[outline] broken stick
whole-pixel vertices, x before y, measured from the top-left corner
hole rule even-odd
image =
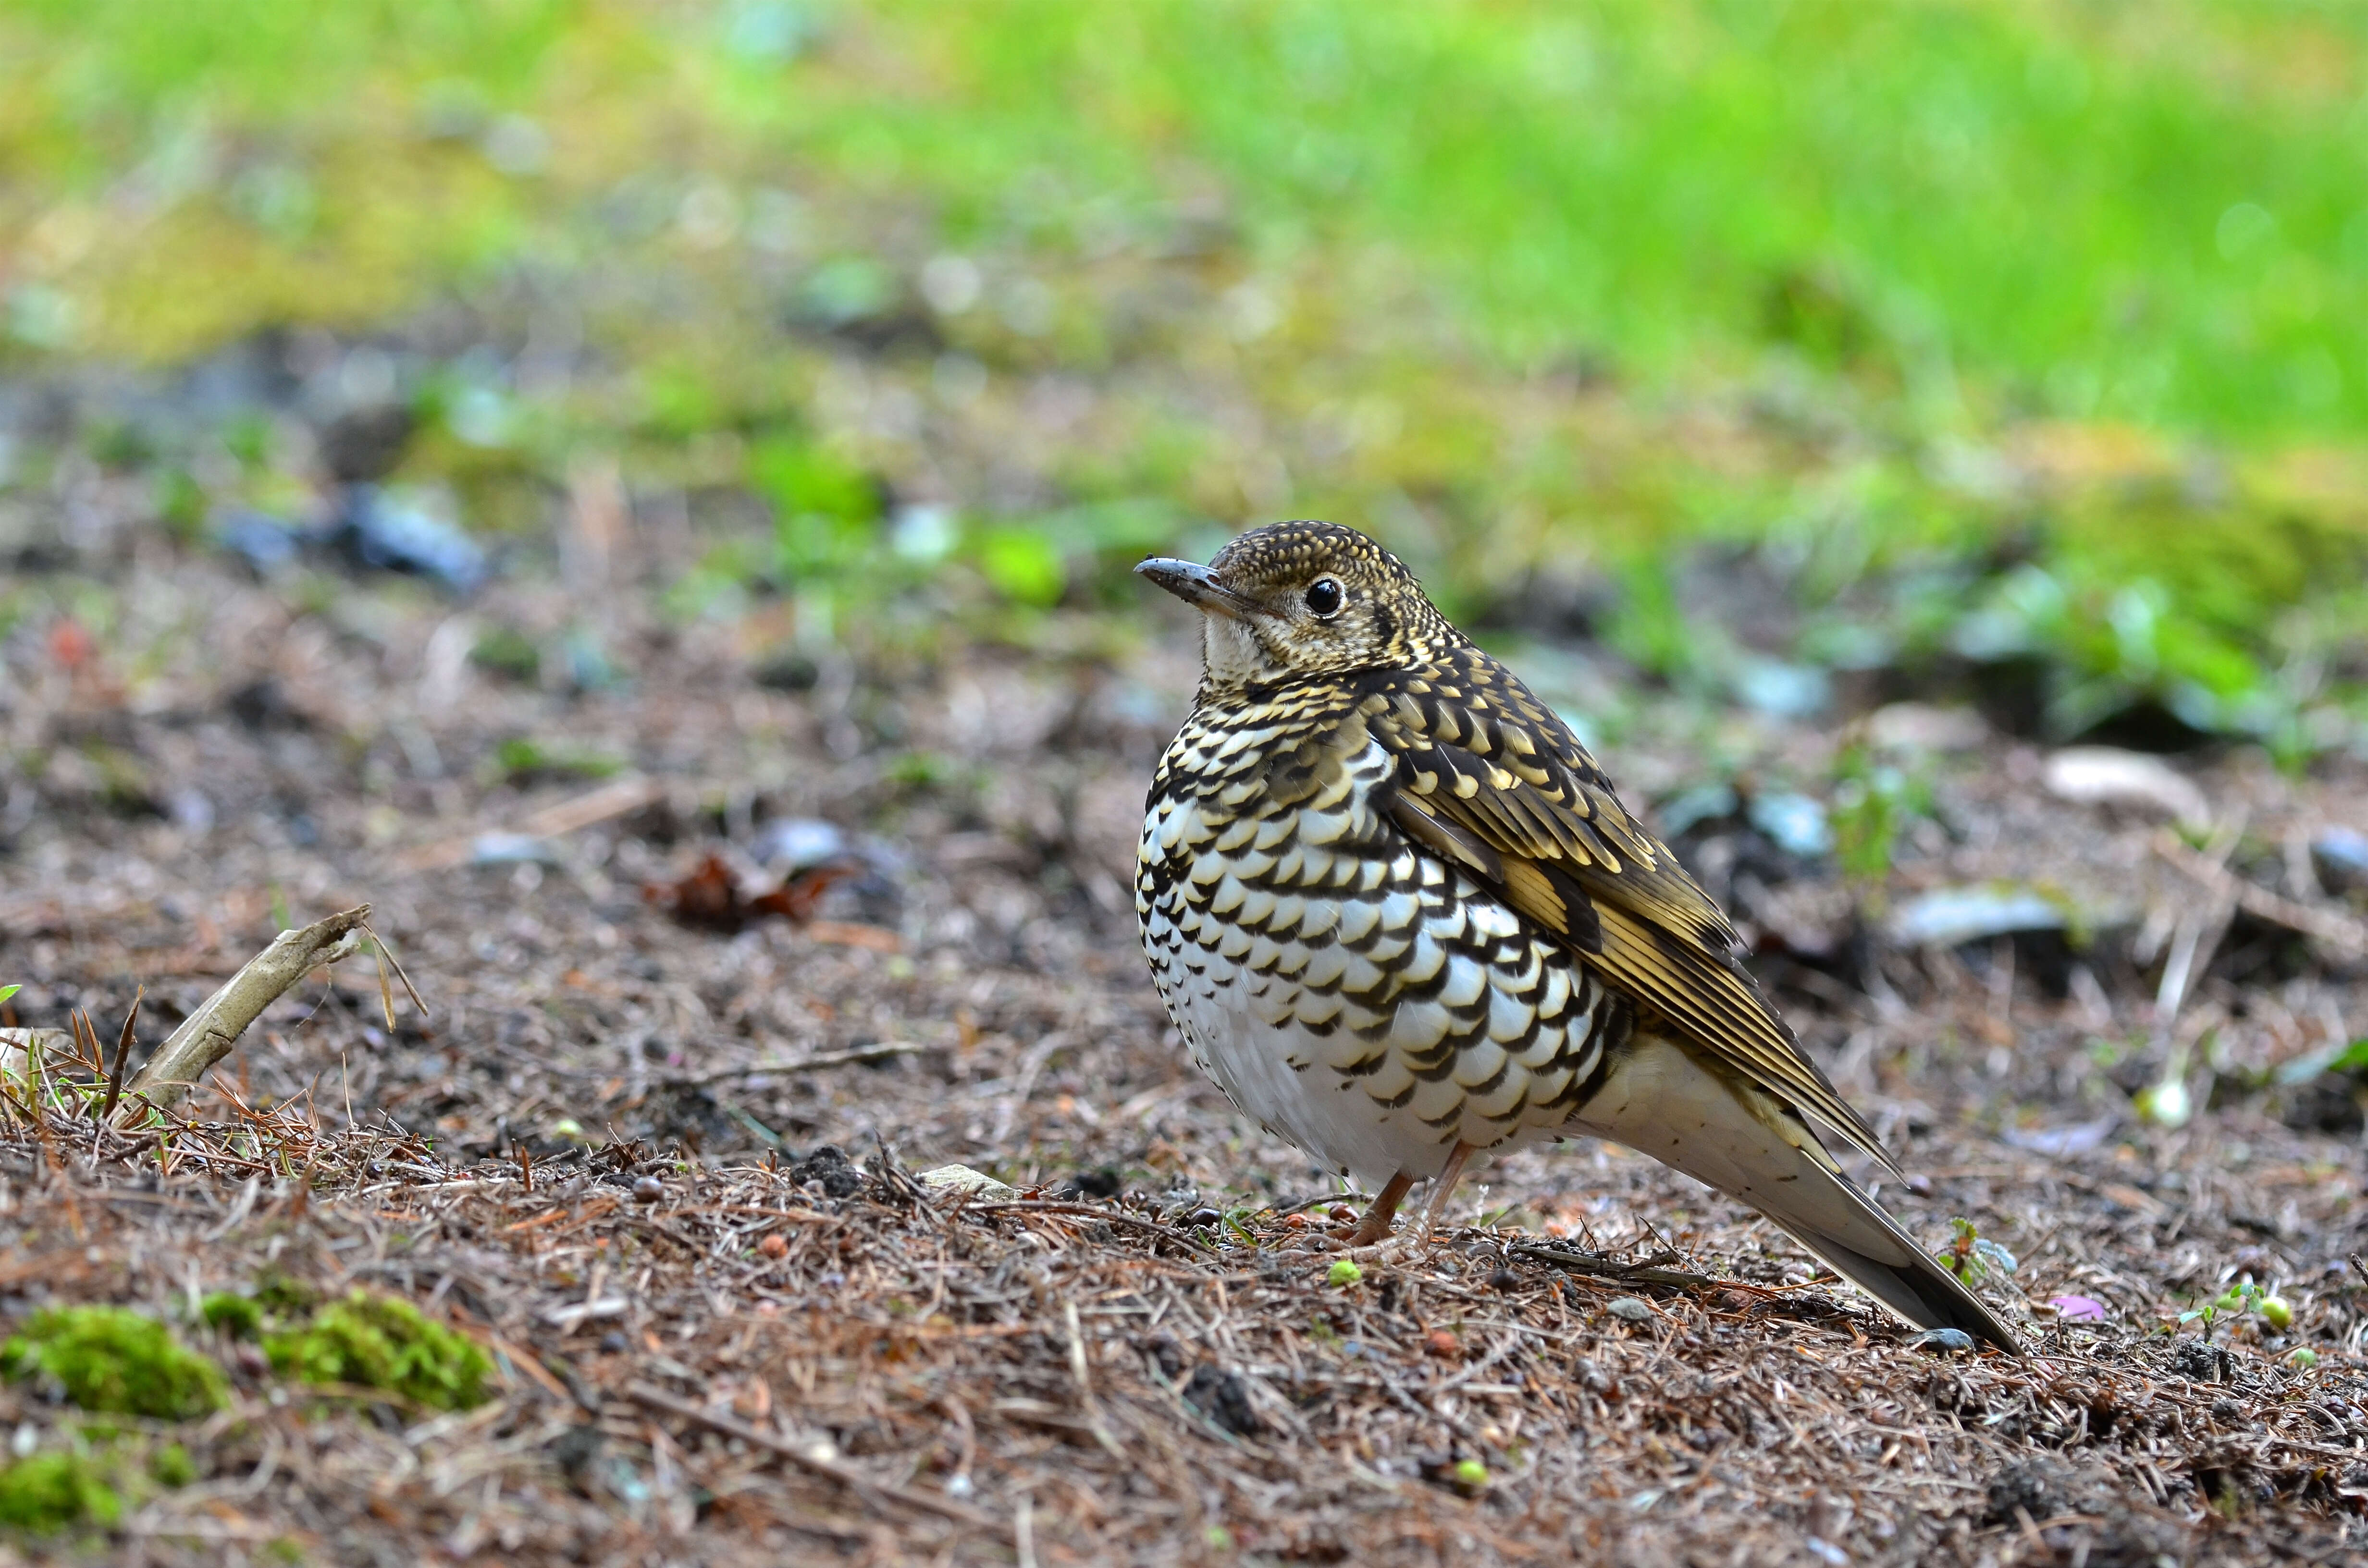
[[[117,1124],[136,1112],[134,1101],[154,1108],[169,1107],[194,1086],[209,1068],[230,1053],[241,1035],[265,1009],[314,969],[350,955],[359,944],[370,906],[363,905],[328,916],[306,927],[284,931],[219,989],[180,1025],[124,1088],[124,1103],[118,1110]]]
[[[2157,836],[2153,846],[2160,858],[2260,919],[2312,937],[2350,957],[2368,956],[2368,926],[2327,908],[2305,904],[2274,893],[2226,869],[2219,861],[2189,847],[2170,833]]]
[[[982,1532],[1008,1536],[998,1521],[974,1508],[930,1492],[894,1483],[874,1481],[821,1450],[742,1421],[725,1412],[709,1409],[681,1399],[655,1385],[636,1380],[626,1382],[624,1393],[641,1404],[699,1424],[753,1447],[768,1449],[812,1472],[837,1482],[868,1501],[889,1500],[915,1509],[929,1512]]]

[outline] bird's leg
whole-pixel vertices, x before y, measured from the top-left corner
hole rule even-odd
[[[1346,1244],[1351,1247],[1362,1247],[1378,1242],[1390,1235],[1395,1213],[1415,1179],[1411,1174],[1401,1172],[1392,1176],[1380,1194],[1372,1199],[1363,1218]]]
[[[1422,1223],[1422,1237],[1426,1242],[1430,1239],[1445,1211],[1452,1193],[1459,1181],[1467,1159],[1475,1150],[1475,1146],[1460,1140],[1454,1145],[1445,1167],[1435,1180],[1433,1189],[1426,1204]]]

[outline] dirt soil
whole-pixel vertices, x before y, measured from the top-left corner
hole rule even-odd
[[[271,582],[158,540],[116,557],[124,617],[101,645],[29,619],[10,634],[0,797],[0,980],[24,983],[4,1022],[60,1027],[82,1008],[108,1043],[143,985],[137,1059],[279,928],[364,902],[429,1009],[386,1016],[368,956],[320,972],[272,1008],[162,1138],[13,1111],[0,1133],[0,1320],[73,1301],[128,1302],[187,1325],[197,1295],[273,1280],[406,1296],[494,1352],[498,1397],[450,1415],[362,1389],[305,1390],[198,1326],[184,1331],[232,1370],[232,1408],[178,1429],[198,1479],[135,1499],[116,1530],[0,1549],[141,1562],[1177,1562],[2083,1563],[2368,1562],[2368,1165],[2350,1085],[2288,1073],[2368,1024],[2368,963],[2340,939],[2362,908],[2311,871],[2308,831],[2368,813],[2368,770],[2343,763],[2297,780],[2238,757],[2179,763],[2242,843],[2183,852],[2148,809],[2051,795],[2037,749],[1922,711],[1891,710],[1877,737],[1935,778],[1940,819],[1913,828],[1887,882],[1858,892],[1730,811],[1689,824],[1687,852],[1745,916],[1782,1006],[1916,1178],[1880,1196],[1938,1248],[1959,1216],[1997,1244],[1984,1289],[2029,1334],[2029,1360],[1918,1342],[1745,1210],[1628,1152],[1583,1141],[1515,1156],[1467,1186],[1438,1245],[1344,1270],[1336,1237],[1355,1202],[1200,1080],[1157,1006],[1134,942],[1129,872],[1144,785],[1194,676],[1190,629],[1163,609],[1138,653],[1060,654],[985,648],[923,668],[767,664],[742,628],[666,629],[631,594],[504,580],[465,611],[398,577]],[[584,695],[508,679],[468,658],[485,623],[557,624],[591,593],[631,686]],[[1885,935],[1918,892],[2003,879],[2057,890],[2076,927],[1924,948]],[[665,893],[712,853],[751,889],[816,864],[786,915],[732,924],[727,882],[699,926]],[[1632,799],[1666,805],[1708,766],[1677,728],[1606,749]],[[70,1442],[78,1416],[25,1382],[0,1385],[0,1420],[21,1453]],[[2181,1323],[2179,1315],[2248,1277],[2289,1303],[2292,1322]],[[1829,758],[1838,736],[1754,721],[1746,745],[1765,773]],[[2185,1126],[2147,1123],[2132,1100],[2170,1076],[2194,1104]],[[919,1175],[959,1162],[1014,1189],[929,1187]],[[2155,1007],[2166,963],[2197,971],[2174,1020]],[[127,700],[128,649],[180,649]]]

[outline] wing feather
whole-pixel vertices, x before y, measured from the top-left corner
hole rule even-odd
[[[1527,919],[1565,939],[1584,961],[1761,1090],[1806,1111],[1896,1171],[1873,1131],[1805,1054],[1738,961],[1738,937],[1723,913],[1663,846],[1630,813],[1571,730],[1500,664],[1468,647],[1452,668],[1376,673],[1361,709],[1370,733],[1398,759],[1389,813],[1404,832],[1466,869]],[[1485,699],[1486,718],[1470,710]]]

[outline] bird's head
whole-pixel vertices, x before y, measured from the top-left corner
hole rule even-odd
[[[1234,539],[1207,566],[1170,558],[1152,558],[1135,571],[1195,607],[1204,616],[1204,676],[1209,690],[1223,693],[1309,677],[1420,663],[1463,640],[1428,600],[1416,578],[1398,559],[1363,534],[1347,527],[1316,521],[1291,521],[1261,527]]]

